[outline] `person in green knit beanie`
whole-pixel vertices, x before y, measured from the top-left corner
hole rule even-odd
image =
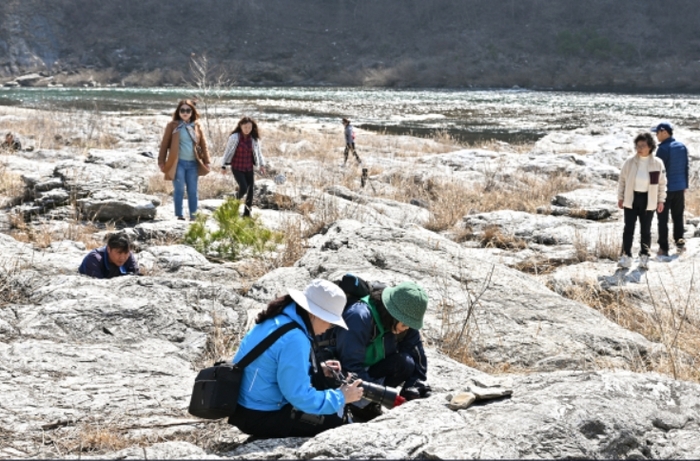
[[[431,390],[425,382],[427,378],[427,363],[420,333],[429,300],[426,291],[415,282],[404,282],[392,287],[380,286],[372,288],[369,295],[358,300],[344,309],[343,318],[348,326],[348,330],[334,329],[335,340],[334,353],[343,366],[343,371],[355,373],[361,380],[391,387],[402,386],[401,395],[408,400],[427,397]],[[368,420],[382,413],[378,404],[362,400],[354,404],[352,412],[361,419]],[[356,277],[349,273],[346,277]]]

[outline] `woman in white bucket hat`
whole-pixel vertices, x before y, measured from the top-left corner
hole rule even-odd
[[[282,336],[244,369],[236,411],[229,421],[243,432],[261,438],[308,437],[348,422],[344,416],[344,405],[361,400],[362,392],[359,379],[350,385],[344,384],[338,389],[318,390],[313,387],[311,376],[318,367],[312,348],[313,337],[322,333],[334,325],[348,329],[342,316],[346,300],[344,292],[332,282],[315,279],[302,291],[290,289],[288,295],[273,300],[256,318],[256,324],[246,335],[233,359],[236,363],[272,332],[293,321],[298,326]],[[335,362],[327,364],[333,368],[340,369],[340,363]]]

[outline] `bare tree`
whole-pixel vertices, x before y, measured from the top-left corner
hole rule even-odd
[[[236,82],[225,72],[212,66],[206,54],[198,55],[192,53],[190,60],[190,68],[191,80],[187,83],[196,89],[195,97],[198,110],[202,116],[205,133],[208,139],[210,150],[214,153],[222,153],[228,137],[229,128],[222,119],[220,108],[222,99]]]

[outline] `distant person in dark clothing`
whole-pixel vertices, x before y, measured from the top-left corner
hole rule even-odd
[[[355,144],[354,140],[355,138],[354,130],[349,119],[343,117],[342,122],[344,126],[344,133],[346,145],[344,152],[344,164],[348,163],[347,162],[349,153],[352,152],[356,159],[359,165],[362,163],[356,151]]]
[[[114,233],[109,236],[106,246],[91,251],[83,260],[78,273],[96,278],[110,278],[123,275],[139,275],[139,268],[132,251],[133,246],[130,240],[125,234],[119,233]]]
[[[21,143],[17,137],[13,133],[9,132],[5,135],[5,140],[1,146],[3,149],[20,150],[22,149]]]
[[[668,224],[669,212],[673,221],[673,237],[678,253],[682,253],[685,249],[684,230],[684,219],[685,195],[689,186],[689,167],[688,152],[686,146],[673,138],[673,125],[669,122],[661,122],[650,130],[655,133],[659,143],[656,157],[662,160],[666,168],[667,184],[667,193],[665,205],[662,211],[657,213],[658,219],[658,239],[659,247],[658,256],[667,256],[669,252],[668,231]]]
[[[222,173],[225,172],[226,167],[230,165],[232,173],[239,187],[236,197],[240,201],[244,196],[246,197],[244,217],[250,217],[253,204],[254,182],[254,166],[258,167],[261,174],[265,174],[264,162],[257,123],[251,117],[242,117],[229,138],[225,150],[222,163]]]

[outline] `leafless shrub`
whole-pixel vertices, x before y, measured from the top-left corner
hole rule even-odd
[[[213,152],[223,152],[230,134],[234,127],[223,116],[220,110],[222,97],[229,91],[235,82],[223,71],[213,66],[205,54],[203,55],[192,55],[190,62],[190,69],[191,77],[189,84],[195,88],[197,108],[202,115],[209,149]]]
[[[480,304],[480,300],[491,284],[495,266],[492,266],[481,287],[475,287],[471,285],[468,277],[461,268],[451,268],[450,278],[438,277],[436,281],[440,295],[438,302],[438,312],[441,318],[441,326],[438,343],[438,348],[441,352],[458,361],[474,368],[491,373],[507,372],[510,368],[510,363],[496,365],[485,362],[475,355],[473,349],[473,342],[479,332],[478,320],[476,316],[476,309]],[[460,284],[459,290],[455,293],[446,282],[451,279],[458,280]]]

